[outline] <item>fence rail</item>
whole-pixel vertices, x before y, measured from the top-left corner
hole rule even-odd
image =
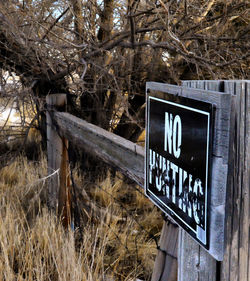
[[[96,155],[108,164],[118,169],[123,173],[142,187],[144,186],[144,148],[130,141],[87,122],[68,113],[62,112],[54,112],[53,116],[54,120],[58,126],[61,135],[65,137],[90,153]]]

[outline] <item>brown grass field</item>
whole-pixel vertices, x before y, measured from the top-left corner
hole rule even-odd
[[[122,179],[121,175],[116,176],[115,180],[108,176],[104,181],[93,184],[76,169],[74,171],[74,178],[78,186],[87,191],[93,203],[103,210],[101,215],[93,219],[94,212],[82,226],[80,235],[82,239],[78,240],[79,231],[64,230],[57,220],[55,215],[49,212],[46,205],[47,175],[46,157],[42,154],[39,161],[28,161],[25,156],[19,157],[8,166],[0,170],[0,281],[25,280],[50,281],[111,280],[149,280],[152,272],[155,256],[157,251],[154,237],[159,238],[162,220],[160,213],[143,194],[143,190],[137,191],[134,186],[126,184]]]

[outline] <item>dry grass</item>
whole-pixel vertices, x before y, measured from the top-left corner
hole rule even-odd
[[[31,280],[42,281],[53,280],[134,280],[138,278],[149,281],[156,252],[156,246],[152,235],[158,236],[161,226],[160,214],[141,194],[118,178],[112,181],[109,176],[105,181],[94,185],[87,182],[75,171],[75,179],[78,185],[87,189],[95,204],[104,210],[101,216],[94,220],[89,220],[82,228],[81,241],[77,241],[75,233],[71,231],[65,231],[57,221],[54,215],[49,213],[45,203],[46,189],[46,180],[41,179],[46,175],[46,161],[44,157],[38,162],[29,162],[25,157],[20,157],[8,167],[3,168],[0,172],[0,280],[12,281]]]

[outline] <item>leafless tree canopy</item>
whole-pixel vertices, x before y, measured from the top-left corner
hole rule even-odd
[[[160,0],[156,1],[138,0],[106,0],[102,1],[94,0],[85,1],[81,0],[0,0],[0,67],[3,75],[7,71],[19,77],[20,84],[17,92],[28,93],[34,98],[37,109],[41,114],[39,119],[42,127],[43,107],[43,98],[48,94],[63,92],[69,95],[72,112],[87,120],[135,141],[143,129],[145,101],[145,81],[168,82],[178,84],[180,80],[191,79],[246,79],[248,74],[249,60],[249,0]],[[0,90],[2,95],[6,92],[3,85]]]

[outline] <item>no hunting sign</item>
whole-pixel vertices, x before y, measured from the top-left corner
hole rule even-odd
[[[146,153],[146,179],[145,190],[148,197],[159,207],[170,216],[195,239],[206,248],[209,249],[208,232],[209,183],[211,143],[212,104],[166,93],[159,95],[156,93],[147,95],[147,122]]]

